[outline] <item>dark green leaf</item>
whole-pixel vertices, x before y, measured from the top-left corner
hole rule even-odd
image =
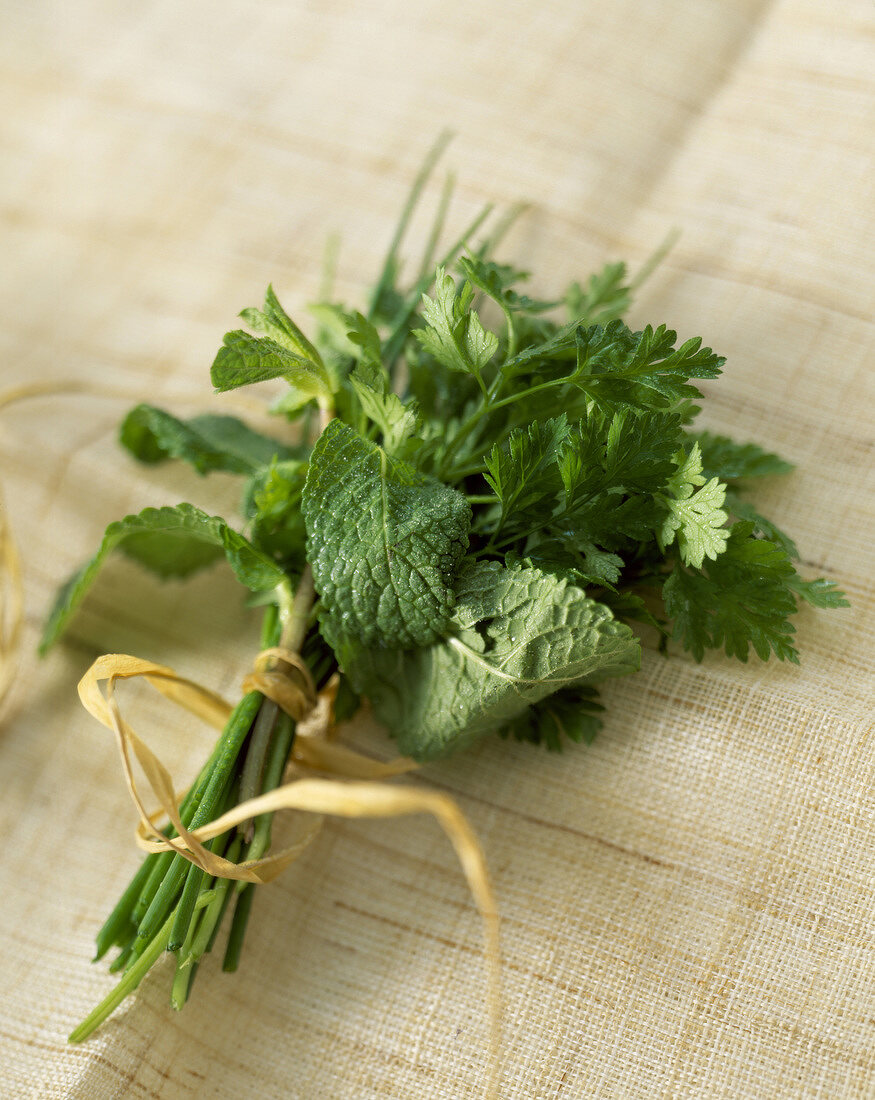
[[[151,405],[141,404],[130,411],[123,422],[120,431],[120,442],[142,463],[156,463],[175,458],[187,461],[201,474],[219,470],[237,474],[250,474],[271,462],[273,458],[290,459],[297,453],[294,449],[254,431],[236,417],[204,415],[185,421]]]
[[[253,591],[272,589],[284,581],[285,576],[278,566],[218,517],[211,517],[188,503],[176,507],[150,508],[109,525],[99,550],[60,590],[44,629],[39,651],[44,653],[64,632],[108,555],[117,548],[164,578],[185,576],[212,563],[224,554],[240,581]]]
[[[717,477],[724,481],[766,476],[787,474],[794,469],[792,464],[752,443],[739,444],[724,436],[705,431],[693,434],[692,438],[699,443],[706,478]]]
[[[458,565],[466,549],[471,512],[463,496],[436,480],[425,478],[405,462],[395,459],[336,419],[328,425],[313,450],[302,504],[308,535],[308,555],[333,636],[349,635],[362,645],[400,646],[429,644],[444,632],[453,603],[453,585]]]
[[[563,579],[520,565],[509,569],[493,562],[469,566],[460,577],[452,623],[457,635],[425,648],[395,652],[359,646],[349,653],[347,671],[355,686],[371,697],[377,716],[386,724],[403,752],[419,760],[442,756],[508,724],[535,703],[561,689],[637,670],[641,658],[638,644],[629,628],[613,619],[609,611]]]
[[[211,379],[216,391],[223,392],[247,385],[282,377],[306,399],[315,398],[327,399],[331,393],[331,381],[324,365],[294,353],[269,337],[256,338],[240,329],[225,334],[224,345],[218,352],[211,369]]]

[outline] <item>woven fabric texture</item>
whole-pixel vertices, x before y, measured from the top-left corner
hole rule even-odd
[[[727,355],[726,377],[708,388],[705,423],[775,448],[799,469],[759,492],[762,509],[797,538],[806,574],[839,579],[852,608],[797,616],[802,668],[645,652],[641,675],[608,686],[608,726],[594,745],[555,756],[496,740],[423,771],[421,781],[455,794],[484,842],[500,899],[505,993],[503,1098],[814,1098],[854,1100],[875,1096],[875,739],[873,735],[873,390],[873,157],[875,26],[866,0],[683,0],[415,2],[152,2],[4,4],[0,185],[3,241],[0,386],[74,379],[105,392],[38,398],[0,413],[0,483],[24,564],[26,623],[19,678],[0,723],[2,787],[0,1090],[5,1097],[457,1100],[482,1095],[487,1029],[480,924],[450,848],[432,821],[329,822],[302,862],[257,897],[240,973],[227,976],[209,959],[185,1012],[171,1012],[167,963],[89,1044],[68,1048],[64,1036],[112,985],[104,966],[89,966],[94,933],[136,865],[133,819],[111,737],[79,708],[74,685],[96,652],[123,651],[162,661],[232,698],[257,648],[257,622],[224,569],[164,588],[121,561],[109,566],[69,640],[40,663],[34,645],[55,587],[94,549],[107,522],[144,506],[188,499],[215,513],[235,510],[237,485],[223,475],[202,481],[180,467],[138,468],[118,451],[114,430],[126,406],[144,398],[186,414],[219,407],[206,373],[222,335],[271,280],[293,314],[317,295],[325,236],[341,231],[337,294],[361,301],[422,155],[444,126],[458,133],[447,159],[459,179],[452,227],[461,228],[483,201],[534,203],[506,241],[504,255],[535,273],[534,292],[545,296],[614,258],[640,264],[674,226],[683,237],[634,304],[633,321],[664,321]],[[136,721],[180,774],[191,774],[210,738],[162,702],[142,693]],[[221,400],[264,425],[260,394]],[[386,750],[377,730],[363,728],[358,743]],[[413,224],[413,254],[427,232],[424,217]]]

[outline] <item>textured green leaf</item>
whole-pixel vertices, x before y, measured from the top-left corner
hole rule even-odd
[[[211,379],[216,391],[223,392],[243,386],[282,377],[304,396],[326,399],[331,395],[331,380],[323,365],[293,352],[270,337],[255,337],[242,330],[235,330],[225,335],[222,347],[217,354],[211,369]]]
[[[271,285],[268,285],[263,310],[251,308],[244,309],[240,315],[255,331],[262,333],[300,358],[321,366],[322,361],[317,349],[285,311],[279,302]]]
[[[252,474],[258,469],[271,463],[274,457],[284,460],[293,458],[296,453],[294,449],[254,431],[237,418],[229,416],[203,415],[184,421],[152,405],[140,404],[128,413],[120,428],[120,441],[139,461],[152,464],[175,458],[187,461],[202,475],[212,471],[224,471],[237,474]]]
[[[298,461],[281,461],[262,468],[248,480],[244,494],[244,513],[250,521],[250,539],[259,549],[280,563],[287,572],[301,574],[306,558],[306,531],[301,510],[301,502],[307,467],[305,463]]]
[[[211,517],[190,504],[181,504],[175,507],[150,508],[109,525],[98,552],[61,587],[44,629],[39,651],[44,653],[63,633],[96,577],[107,556],[117,548],[162,577],[183,577],[214,562],[224,554],[240,581],[254,592],[275,588],[286,577],[279,567],[218,517]]]
[[[502,727],[546,696],[578,684],[636,671],[640,662],[640,648],[630,629],[614,619],[609,610],[563,579],[523,565],[508,568],[493,562],[470,565],[460,576],[452,622],[456,635],[430,646],[405,652],[359,647],[350,656],[346,670],[356,688],[371,697],[376,713],[399,743],[400,751],[422,760],[444,755]]]
[[[453,585],[458,565],[466,550],[471,511],[463,496],[437,481],[424,477],[406,463],[393,458],[336,419],[327,426],[312,452],[302,507],[308,535],[308,556],[328,620],[327,631],[352,637],[360,644],[398,647],[429,644],[444,633],[453,604]]]

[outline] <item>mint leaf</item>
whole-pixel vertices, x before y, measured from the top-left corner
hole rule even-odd
[[[229,416],[203,415],[184,421],[152,405],[140,404],[128,413],[120,428],[120,441],[139,461],[152,464],[175,458],[187,461],[202,475],[212,471],[223,471],[238,474],[251,474],[261,467],[269,465],[273,458],[288,459],[295,455],[295,450],[250,428],[237,418]]]
[[[397,454],[416,431],[419,423],[418,407],[415,401],[405,405],[389,388],[388,374],[370,365],[359,364],[350,375],[349,380],[359,400],[363,412],[378,428],[381,434],[383,448],[391,455]]]
[[[44,654],[61,636],[90,588],[107,556],[117,548],[162,577],[183,577],[214,562],[224,554],[240,581],[254,592],[275,588],[286,578],[282,570],[218,517],[211,517],[190,504],[181,504],[175,507],[150,508],[109,525],[97,554],[69,579],[61,589],[45,626],[39,650]]]
[[[267,289],[263,311],[252,308],[243,309],[240,315],[255,331],[262,333],[278,344],[286,348],[296,356],[313,363],[318,367],[322,367],[322,361],[317,349],[288,315],[279,302],[270,284]]]
[[[308,536],[308,556],[332,636],[349,635],[360,645],[406,646],[430,644],[445,631],[454,600],[453,585],[458,565],[467,548],[471,511],[463,496],[438,481],[424,477],[413,468],[357,434],[352,428],[335,420],[328,425],[313,450],[302,505]]]
[[[329,399],[332,391],[331,381],[323,364],[297,354],[270,337],[257,338],[241,330],[235,330],[225,335],[222,347],[217,354],[211,369],[211,379],[216,392],[225,392],[239,387],[282,377],[304,398]]]
[[[457,296],[455,281],[442,268],[438,268],[435,283],[435,297],[422,296],[422,313],[427,328],[415,330],[414,334],[425,349],[449,369],[478,376],[499,348],[498,338],[484,328],[476,312],[470,309],[474,291],[469,283],[465,283]]]
[[[386,724],[402,752],[420,760],[442,756],[508,724],[534,704],[557,691],[586,682],[636,671],[640,661],[640,648],[630,629],[614,619],[609,610],[563,579],[523,565],[507,568],[492,561],[468,566],[460,576],[452,620],[454,635],[425,648],[393,652],[375,648],[357,647],[346,670],[355,688],[370,696],[378,718]]]
[[[306,530],[301,512],[301,503],[307,468],[305,463],[298,461],[274,461],[270,466],[261,468],[247,483],[244,494],[243,511],[250,520],[250,538],[254,545],[270,557],[279,562],[286,573],[301,574],[305,561]]]

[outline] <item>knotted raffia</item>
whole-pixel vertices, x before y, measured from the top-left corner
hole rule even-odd
[[[179,797],[168,771],[122,716],[115,692],[117,681],[141,677],[166,697],[218,729],[223,728],[233,708],[213,692],[163,666],[128,655],[112,654],[97,658],[79,683],[79,697],[87,710],[116,735],[128,789],[140,817],[136,835],[137,845],[146,852],[172,851],[216,877],[255,883],[268,883],[297,859],[320,831],[321,816],[296,844],[259,859],[233,863],[208,850],[203,843],[257,816],[286,809],[345,817],[391,817],[424,812],[435,816],[453,846],[483,921],[488,970],[491,1049],[486,1096],[496,1096],[500,1069],[501,994],[500,989],[498,915],[485,858],[477,837],[454,800],[444,793],[391,785],[378,781],[413,770],[416,762],[403,757],[383,764],[329,741],[330,721],[295,737],[291,761],[297,775],[280,787],[243,802],[210,823],[191,831],[185,828],[179,815]],[[312,714],[319,699],[307,666],[298,654],[276,646],[260,653],[242,685],[243,692],[259,691],[298,722]],[[145,809],[132,768],[132,755],[137,760],[158,803],[157,812]],[[155,825],[165,816],[179,835],[167,838]],[[307,771],[327,773],[331,778],[310,777]]]

